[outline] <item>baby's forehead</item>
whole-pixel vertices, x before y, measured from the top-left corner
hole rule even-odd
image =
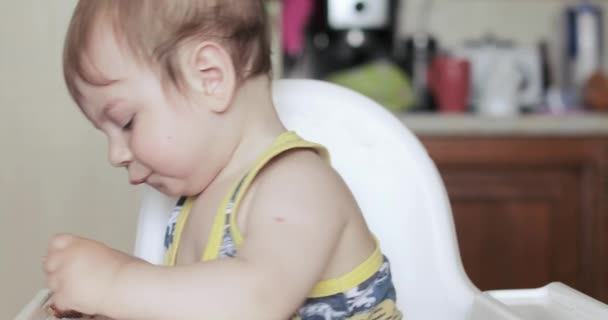
[[[76,101],[81,107],[91,105],[90,101],[99,101],[99,95],[104,96],[103,93],[106,88],[123,80],[137,78],[145,75],[144,71],[152,72],[150,70],[144,69],[144,65],[136,62],[134,55],[129,53],[129,48],[124,47],[120,41],[116,39],[115,34],[112,29],[105,27],[92,30],[87,45],[80,48],[79,56],[76,68],[66,75],[69,84],[75,93],[74,97]]]
[[[128,48],[122,44],[125,42],[117,38],[116,34],[111,27],[102,25],[92,30],[90,37],[89,44],[82,53],[86,69],[93,69],[89,71],[98,72],[106,78],[111,79],[119,78],[121,74],[132,71],[137,63],[134,55],[130,53]]]

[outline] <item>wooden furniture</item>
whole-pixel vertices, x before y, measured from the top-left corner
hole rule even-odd
[[[608,136],[513,135],[503,134],[495,136],[471,134],[445,135],[432,135],[421,133],[419,137],[438,167],[443,178],[451,201],[463,263],[470,278],[482,290],[539,287],[553,281],[560,281],[608,304]]]

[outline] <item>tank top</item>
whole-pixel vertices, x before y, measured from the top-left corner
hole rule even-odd
[[[379,243],[376,239],[376,249],[368,258],[351,271],[337,278],[324,280],[318,282],[301,307],[296,311],[291,319],[296,320],[336,320],[340,319],[359,320],[402,320],[402,315],[396,306],[396,293],[392,281],[389,260],[381,253]],[[316,151],[320,156],[329,161],[329,154],[323,146],[302,139],[295,132],[289,131],[278,136],[270,147],[261,155],[247,173],[235,183],[224,198],[216,213],[206,246],[200,261],[210,261],[215,259],[235,257],[244,239],[237,226],[235,218],[243,198],[257,175],[271,160],[285,152],[296,149],[308,149]],[[165,264],[171,266],[175,265],[182,233],[193,203],[194,197],[181,197],[172,211],[166,227],[165,240]]]

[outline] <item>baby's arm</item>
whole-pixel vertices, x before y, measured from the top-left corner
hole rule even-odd
[[[236,258],[171,268],[142,264],[130,264],[120,272],[104,306],[104,313],[116,319],[253,319],[268,320],[289,318],[297,309],[321,277],[328,264],[345,224],[345,219],[335,198],[336,192],[341,193],[343,186],[331,179],[331,172],[320,160],[316,162],[316,155],[297,153],[291,161],[280,161],[269,168],[259,177],[256,191],[247,215],[244,231],[246,239]]]

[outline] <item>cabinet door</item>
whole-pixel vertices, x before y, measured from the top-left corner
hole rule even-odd
[[[520,170],[492,168],[471,171],[467,169],[447,169],[442,172],[451,200],[458,238],[465,269],[476,285],[484,290],[506,288],[527,288],[543,286],[551,281],[561,281],[573,287],[580,287],[577,275],[580,266],[578,244],[580,236],[580,226],[577,214],[580,210],[579,183],[576,172],[555,170]]]
[[[603,301],[608,301],[607,235],[608,227],[606,213],[606,143],[598,139],[578,139],[434,138],[422,138],[423,142],[439,169],[450,197],[463,264],[470,278],[482,290],[539,287],[553,281],[560,281]]]

